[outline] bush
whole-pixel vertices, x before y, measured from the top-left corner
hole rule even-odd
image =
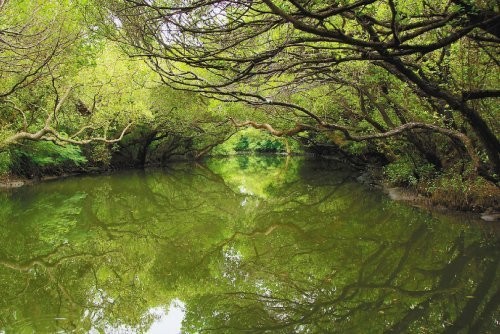
[[[234,151],[239,152],[244,151],[248,151],[249,149],[250,144],[249,139],[247,136],[242,136],[238,139],[240,140],[235,144],[234,149]]]
[[[90,148],[89,152],[87,152],[92,164],[95,165],[105,168],[109,167],[111,163],[112,156],[112,152],[111,151],[107,145],[103,143],[94,143]]]
[[[483,211],[488,208],[496,208],[499,206],[500,190],[497,186],[480,177],[471,179],[464,177],[457,173],[449,173],[440,176],[428,184],[425,189],[433,203],[456,209],[463,210]]]
[[[367,150],[367,144],[368,143],[364,142],[349,141],[344,145],[342,145],[342,149],[343,149],[347,152],[354,155],[360,155],[366,152]]]
[[[255,152],[264,153],[271,153],[284,152],[285,150],[285,145],[280,141],[276,139],[265,139],[267,140],[259,141],[257,142],[254,147]]]
[[[11,150],[12,161],[11,165],[11,169],[14,173],[30,176],[43,174],[49,172],[49,173],[60,172],[66,169],[70,169],[83,164],[88,161],[83,155],[79,146],[71,145],[68,144],[63,146],[57,145],[51,142],[42,141],[40,142],[32,142],[22,146],[17,147]]]
[[[10,172],[11,164],[11,157],[10,152],[6,151],[2,152],[0,152],[0,176],[3,175],[7,174]]]
[[[435,173],[435,170],[432,164],[425,163],[417,164],[408,157],[403,157],[391,163],[384,167],[384,174],[387,178],[392,184],[407,186],[416,186],[419,181],[424,179],[428,179],[432,178]]]

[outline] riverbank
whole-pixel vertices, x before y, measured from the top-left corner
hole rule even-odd
[[[58,175],[49,175],[33,178],[29,178],[13,175],[4,175],[0,176],[0,190],[4,190],[13,189],[25,186],[32,185],[36,183],[52,180],[65,178],[75,176],[82,175],[86,175],[97,174],[97,172],[81,172],[77,173],[66,173]]]
[[[106,168],[108,169],[94,167],[88,168],[75,170],[75,169],[68,171],[63,172],[59,171],[53,174],[41,174],[33,177],[29,177],[12,174],[6,174],[0,175],[0,190],[7,190],[27,186],[46,181],[60,179],[82,175],[89,175],[100,174],[108,172],[113,171],[113,169]]]
[[[423,196],[422,194],[407,188],[385,186],[383,190],[392,200],[397,201],[404,202],[410,205],[421,208],[436,211],[448,213],[455,213],[464,212],[447,207],[439,203],[434,202],[431,198]],[[489,222],[495,222],[500,221],[500,210],[490,207],[483,212],[469,211],[464,211],[466,212],[478,216],[483,220]]]
[[[448,183],[448,187],[442,186],[436,186],[440,181],[435,181],[435,184],[424,183],[418,184],[413,187],[400,186],[389,182],[385,176],[381,166],[372,164],[365,167],[357,181],[379,190],[385,193],[392,200],[406,203],[412,206],[428,210],[446,213],[466,213],[471,214],[487,222],[496,222],[500,221],[500,188],[491,183],[485,182],[474,182],[457,185]],[[441,184],[446,183],[441,181]]]
[[[31,184],[33,181],[26,178],[21,177],[8,174],[6,175],[0,175],[0,189],[9,189],[16,188],[29,184]]]
[[[412,206],[434,211],[453,213],[470,213],[483,220],[489,222],[496,222],[500,221],[500,209],[499,205],[500,197],[500,189],[494,185],[490,185],[487,189],[463,189],[466,191],[458,194],[456,189],[438,189],[432,194],[426,193],[424,187],[403,187],[392,184],[385,178],[381,167],[372,163],[363,169],[358,165],[353,166],[360,171],[357,181],[377,190],[383,192],[391,199],[395,201],[404,202]],[[41,182],[81,175],[87,175],[107,173],[125,168],[102,169],[104,168],[87,168],[82,170],[60,173],[53,175],[43,175],[32,178],[23,177],[11,174],[0,176],[0,190],[8,190],[30,185]],[[344,163],[349,163],[341,159],[330,157],[321,157],[327,160],[335,160]],[[159,167],[158,166],[145,166],[145,168],[154,167]],[[313,156],[306,155],[310,158]]]

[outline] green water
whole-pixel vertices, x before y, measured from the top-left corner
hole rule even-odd
[[[358,333],[498,333],[500,326],[499,241],[489,229],[465,217],[439,216],[389,200],[384,195],[355,182],[355,173],[335,164],[298,159],[242,157],[208,161],[202,165],[177,164],[165,169],[119,172],[109,175],[78,177],[42,183],[0,194],[0,333]]]

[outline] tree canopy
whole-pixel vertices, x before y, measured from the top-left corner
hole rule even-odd
[[[293,128],[282,131],[274,130],[271,125],[260,125],[250,122],[239,124],[263,128],[275,135],[293,135],[304,131],[341,132],[346,139],[357,141],[388,137],[415,129],[439,133],[461,143],[475,164],[479,164],[476,149],[484,150],[488,162],[497,174],[500,167],[497,131],[495,98],[499,96],[496,51],[500,34],[496,4],[492,1],[407,1],[336,1],[332,3],[319,1],[184,1],[103,1],[110,27],[110,38],[129,45],[129,55],[144,57],[166,84],[174,88],[198,92],[226,101],[242,101],[262,108],[272,122],[277,117],[288,117]],[[433,164],[440,164],[431,149],[425,147],[418,135],[409,134]],[[310,101],[323,100],[318,106]],[[477,143],[471,144],[471,136]]]
[[[3,1],[0,34],[1,75],[0,102],[2,117],[0,167],[3,155],[29,140],[47,140],[59,145],[85,145],[82,154],[95,163],[140,165],[162,162],[176,156],[185,156],[197,159],[211,152],[230,152],[232,148],[214,149],[245,127],[260,129],[275,137],[290,137],[306,150],[321,154],[334,154],[356,159],[364,163],[376,160],[388,165],[387,173],[404,184],[419,184],[438,175],[461,176],[463,182],[480,177],[495,183],[499,181],[500,169],[498,63],[499,17],[497,1],[440,0],[404,1],[382,0],[310,1],[294,0],[216,1],[210,0],[89,0],[80,2],[62,1]],[[240,152],[244,146],[248,136],[238,145]],[[280,150],[279,145],[270,144],[273,150]]]

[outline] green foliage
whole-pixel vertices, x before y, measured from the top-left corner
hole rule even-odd
[[[110,150],[108,146],[104,144],[100,143],[96,143],[98,144],[93,144],[90,149],[89,159],[91,163],[99,165],[106,168],[110,165],[112,155]]]
[[[273,138],[274,139],[267,139],[259,141],[255,143],[254,150],[259,153],[275,153],[284,152],[285,150],[285,145],[280,141]]]
[[[348,142],[344,145],[342,147],[343,149],[352,154],[357,155],[361,154],[367,151],[367,143],[365,142],[361,142],[351,141],[353,142]]]
[[[384,167],[384,173],[388,180],[395,185],[416,186],[420,180],[426,179],[430,179],[434,175],[435,171],[434,166],[428,163],[417,162],[413,160],[408,156],[404,156],[393,162]]]
[[[283,153],[287,152],[287,141],[290,153],[301,153],[302,149],[296,141],[291,139],[285,138],[275,137],[264,131],[251,128],[247,128],[241,130],[224,143],[215,148],[213,154],[218,155],[229,155],[237,153]]]
[[[130,58],[123,54],[115,44],[107,43],[92,54],[95,64],[89,64],[81,68],[72,79],[78,88],[76,97],[88,107],[93,109],[90,120],[95,126],[110,129],[114,127],[118,129],[126,125],[129,121],[144,122],[151,120],[150,95],[149,86],[152,82],[152,73],[144,63]]]
[[[247,151],[249,150],[250,144],[249,138],[246,136],[240,136],[240,137],[237,143],[234,145],[234,149],[236,152]]]
[[[72,168],[80,166],[86,163],[87,161],[79,146],[67,144],[63,146],[57,145],[51,142],[42,141],[40,142],[31,142],[19,147],[12,149],[12,171],[23,174],[35,174],[50,170],[58,170],[66,168]]]
[[[422,190],[426,192],[433,202],[433,203],[460,210],[472,210],[483,211],[489,208],[495,208],[499,206],[500,190],[497,186],[480,177],[476,178],[464,177],[461,173],[449,171],[439,175],[434,179],[426,183],[422,184]]]
[[[415,177],[413,165],[408,161],[400,161],[402,160],[391,163],[384,167],[384,173],[390,182],[396,184],[407,184],[416,185],[417,181],[416,177]]]
[[[6,174],[10,172],[11,164],[11,156],[9,151],[0,151],[0,176],[4,174]]]

